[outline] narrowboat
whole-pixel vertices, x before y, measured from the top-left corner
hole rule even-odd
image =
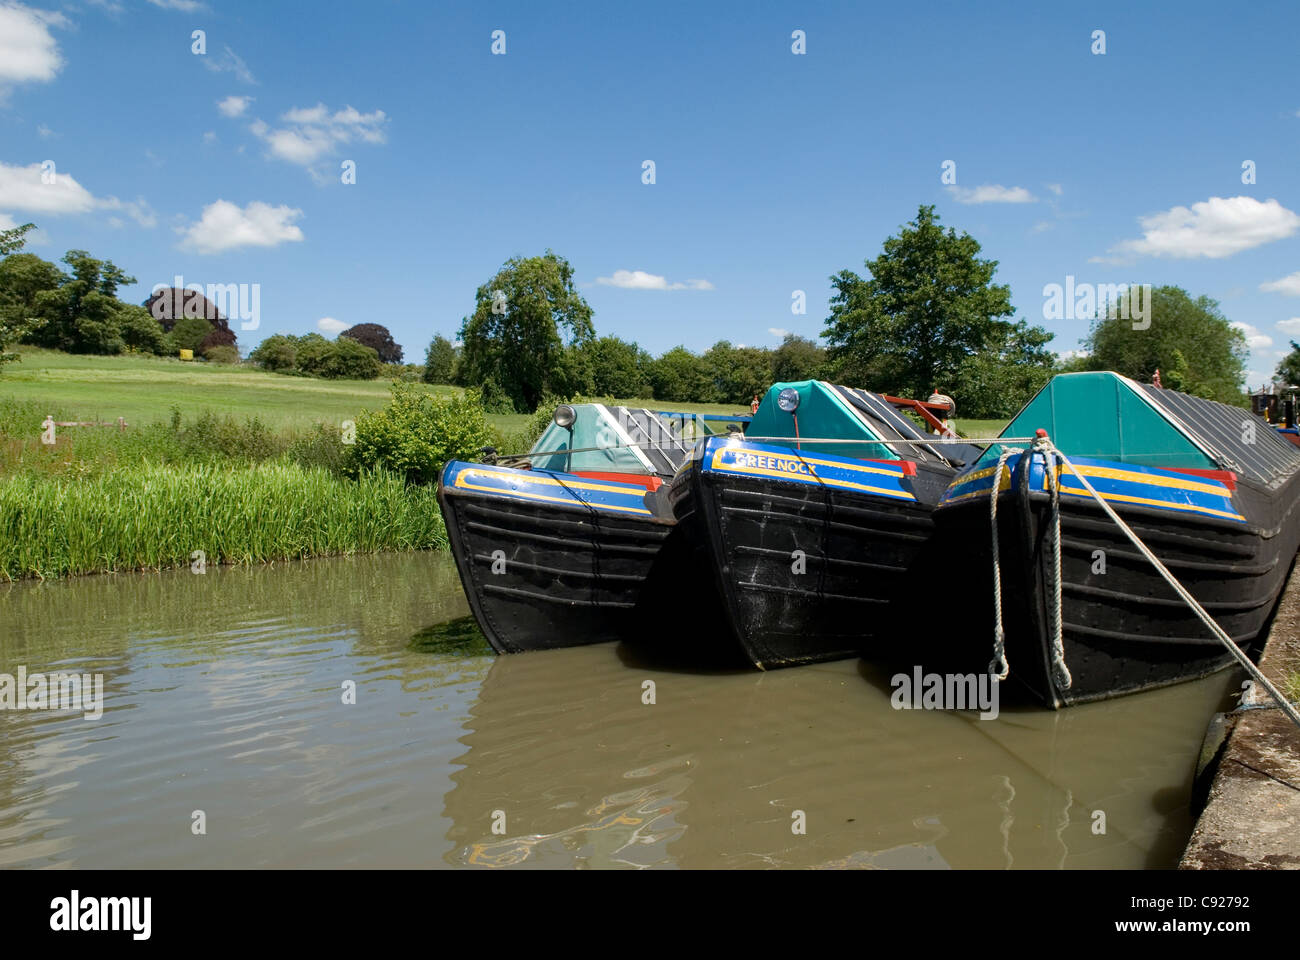
[[[1235,662],[1227,651],[1049,449],[992,446],[952,482],[935,513],[937,551],[961,559],[962,574],[945,593],[954,608],[971,613],[945,654],[973,666],[990,662],[995,625],[991,496],[997,487],[997,539],[1006,661],[1010,678],[1051,709],[1114,697],[1206,676]],[[1267,624],[1286,581],[1300,541],[1300,450],[1250,411],[1135,381],[1111,372],[1062,374],[1052,379],[1007,426],[1002,437],[1032,437],[1041,429],[1238,645],[1248,650]],[[1060,563],[1057,567],[1051,481],[1058,489]],[[1003,471],[996,464],[1007,453]]]
[[[931,513],[960,467],[982,455],[981,448],[963,444],[940,444],[899,408],[915,410],[937,431],[943,428],[927,404],[813,380],[772,385],[743,437],[711,438],[698,445],[668,488],[667,499],[699,570],[709,570],[724,612],[723,643],[733,643],[755,667],[767,669],[857,656],[884,621],[885,608],[900,591],[932,529]]]
[[[661,487],[689,453],[700,417],[599,404],[559,405],[551,424],[526,456],[488,463],[448,462],[441,475],[438,496],[452,552],[472,611],[492,647],[501,654],[616,640],[627,633],[652,566],[675,521],[661,498]],[[713,420],[746,422],[744,417],[709,417]]]

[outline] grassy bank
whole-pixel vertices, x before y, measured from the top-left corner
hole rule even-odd
[[[432,487],[410,487],[393,474],[368,474],[352,482],[322,469],[277,462],[243,466],[138,464],[119,468],[84,479],[23,474],[0,477],[0,580],[128,570],[147,570],[191,564],[196,551],[203,551],[205,563],[245,563],[390,550],[426,549],[445,546],[445,534]]]

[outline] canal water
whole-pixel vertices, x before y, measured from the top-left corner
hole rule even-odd
[[[1193,825],[1187,803],[1205,722],[1236,686],[1232,675],[1056,713],[1026,706],[985,721],[970,713],[893,709],[888,678],[857,660],[764,673],[649,663],[621,644],[494,658],[466,620],[467,606],[449,556],[426,552],[281,564],[0,585],[0,672],[103,674],[105,707],[99,720],[68,712],[0,710],[0,867],[389,867],[1000,868],[1174,867]],[[665,612],[665,629],[689,629]]]

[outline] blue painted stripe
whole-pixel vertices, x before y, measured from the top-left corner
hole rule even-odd
[[[733,438],[712,438],[705,442],[700,459],[703,472],[767,479],[797,484],[815,485],[902,500],[915,500],[903,469],[894,463],[860,460],[766,444],[752,443]]]
[[[551,504],[563,507],[591,509],[626,516],[652,516],[653,512],[646,506],[647,488],[639,485],[584,477],[554,471],[528,470],[453,461],[444,468],[441,483],[447,493],[456,495],[477,494],[537,504]]]
[[[1086,458],[1070,458],[1072,462],[1101,496],[1114,506],[1130,505],[1165,510],[1175,513],[1213,517],[1245,523],[1245,519],[1234,506],[1230,489],[1221,481],[1159,468]],[[987,499],[994,481],[995,466],[985,462],[972,467],[957,476],[947,489],[940,506],[982,497]],[[1075,476],[1057,463],[1061,496],[1091,499],[1090,495]],[[1001,479],[1001,490],[1020,489],[1020,481],[1016,467],[1023,453],[1009,457]],[[1037,455],[1031,467],[1029,486],[1034,491],[1048,490],[1044,459]]]

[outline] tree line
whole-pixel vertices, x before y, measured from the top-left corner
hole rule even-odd
[[[439,333],[427,347],[423,367],[407,364],[400,376],[478,388],[491,412],[533,412],[547,397],[580,395],[651,399],[672,403],[744,404],[774,382],[820,378],[902,396],[923,397],[935,390],[955,397],[963,417],[1010,418],[1054,373],[1109,369],[1147,383],[1159,369],[1164,386],[1242,406],[1249,402],[1241,387],[1248,353],[1246,341],[1213,299],[1167,285],[1151,290],[1145,325],[1130,322],[1130,312],[1100,304],[1078,355],[1062,360],[1048,348],[1052,333],[1015,315],[1008,286],[994,282],[998,262],[982,258],[977,240],[941,224],[933,206],[924,205],[859,273],[845,268],[829,277],[832,290],[820,342],[790,334],[775,349],[719,341],[700,354],[679,345],[655,357],[632,340],[596,335],[592,309],[574,286],[572,265],[550,249],[540,256],[511,258],[475,292],[473,311],[462,319],[456,342]],[[26,342],[76,352],[113,353],[131,350],[162,354],[186,347],[211,359],[238,359],[234,333],[210,304],[183,291],[164,290],[139,307],[116,299],[117,287],[135,282],[112,263],[74,249],[62,259],[69,271],[20,251],[28,225],[0,234],[0,360],[7,342]],[[269,336],[248,357],[269,371],[319,377],[374,378],[402,361],[402,349],[380,323],[349,327],[333,342],[317,334]],[[1300,377],[1300,346],[1295,345],[1274,378],[1294,384]],[[158,311],[158,297],[178,297]]]

